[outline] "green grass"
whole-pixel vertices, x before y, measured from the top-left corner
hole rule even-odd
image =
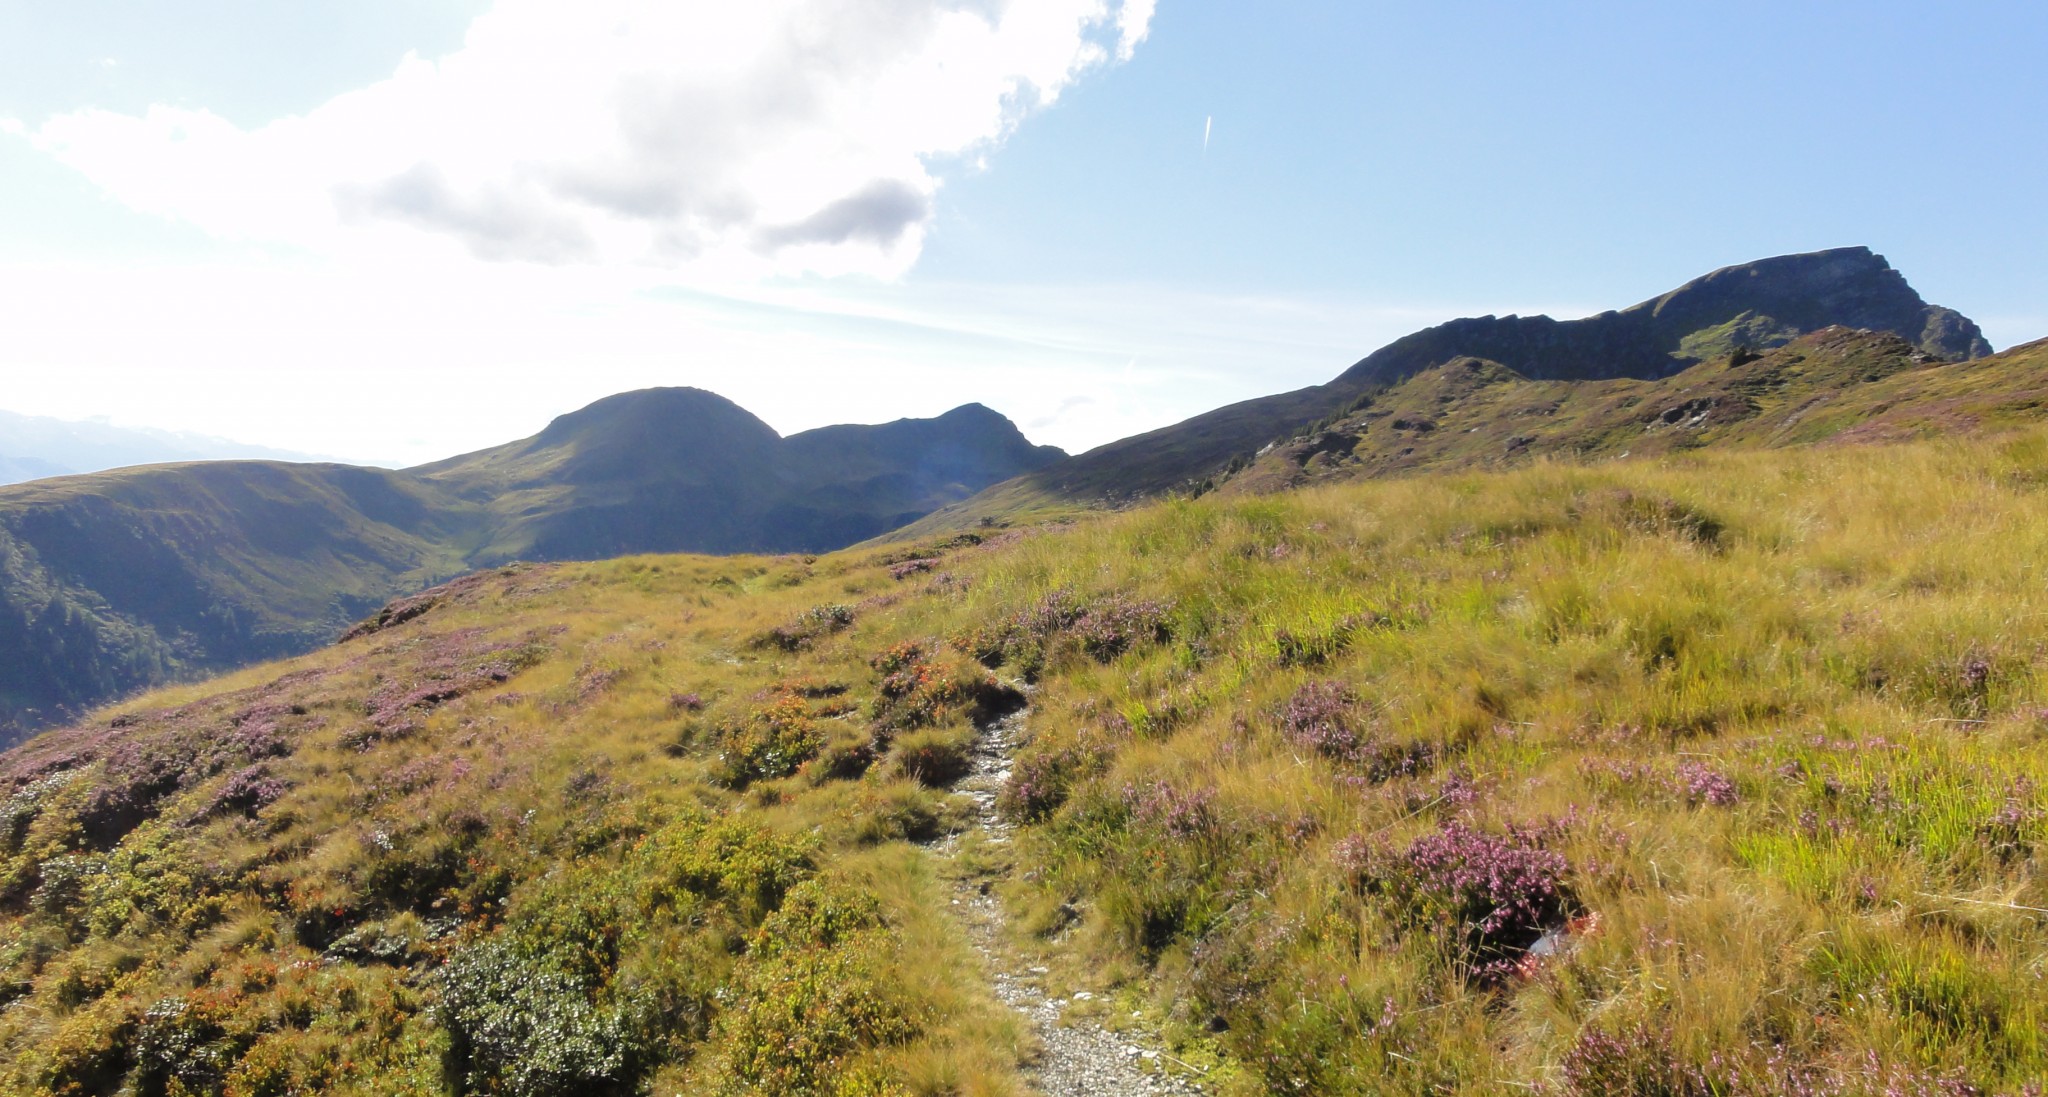
[[[2048,362],[2048,349],[2035,343],[1962,364],[1932,360],[1898,336],[1836,328],[1805,336],[1781,347],[1735,361],[1726,353],[1662,380],[1536,381],[1477,358],[1450,362],[1375,394],[1360,411],[1328,421],[1322,434],[1283,445],[1220,484],[1226,492],[1256,494],[1318,482],[1523,465],[1543,459],[1597,460],[1698,450],[1891,441],[2010,429],[2040,421],[2039,379]]]
[[[1169,494],[1265,494],[1314,484],[1401,475],[1519,467],[1544,459],[1587,461],[1722,448],[1885,442],[2012,429],[2041,421],[2040,375],[2048,365],[2048,348],[2033,343],[1973,362],[1942,363],[1896,335],[1836,329],[1813,333],[1738,364],[1729,359],[1753,317],[1745,315],[1700,332],[1686,353],[1711,358],[1660,380],[1531,380],[1496,362],[1457,357],[1378,389],[1330,386],[1238,406],[1126,441],[1000,484],[883,537],[892,543],[985,526],[1034,523],[1131,506]]]
[[[1741,1094],[2017,1093],[2048,1074],[2047,914],[2048,600],[2035,574],[2048,550],[2048,432],[1884,446],[1679,453],[1660,459],[1414,476],[1254,498],[1202,497],[929,550],[922,571],[880,548],[814,557],[652,557],[494,572],[401,625],[301,659],[142,698],[0,759],[0,1092],[725,1092],[1024,1093],[1025,1026],[996,1003],[948,902],[951,872],[990,883],[1012,913],[1012,950],[1152,1029],[1224,1093]],[[941,864],[920,843],[969,817],[941,786],[982,711],[1030,680],[1030,732],[1001,801],[1019,829]],[[1548,956],[1526,953],[1540,931],[1567,934]]]

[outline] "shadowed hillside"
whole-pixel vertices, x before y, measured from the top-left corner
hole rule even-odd
[[[341,466],[242,462],[212,462],[120,470],[0,489],[0,740],[145,686],[310,649],[391,596],[465,570],[462,552],[452,544],[480,515],[401,473]]]
[[[823,551],[878,535],[984,486],[1061,457],[1059,450],[1031,445],[1004,417],[975,404],[934,419],[824,428],[785,438],[722,397],[692,389],[660,389],[617,395],[560,418],[534,438],[407,471],[266,462],[219,462],[143,467],[0,488],[0,742],[144,686],[304,651],[330,638],[385,600],[474,568],[515,560],[591,559],[647,551]]]
[[[477,564],[517,559],[591,559],[645,551],[826,551],[888,531],[1015,472],[1039,467],[1065,455],[1053,447],[1032,446],[1005,417],[979,405],[967,405],[930,420],[903,420],[876,426],[831,426],[782,438],[758,418],[714,393],[682,388],[623,394],[559,418],[533,438],[410,470],[421,479],[488,508],[490,519],[484,541],[470,554]]]

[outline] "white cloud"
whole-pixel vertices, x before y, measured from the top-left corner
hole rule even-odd
[[[157,105],[138,116],[90,109],[55,117],[34,131],[0,120],[134,208],[192,222],[223,239],[292,245],[324,252],[390,256],[428,238],[487,259],[652,264],[717,278],[776,272],[900,274],[917,257],[937,186],[934,159],[983,153],[1088,71],[1128,59],[1147,33],[1155,0],[582,0],[503,0],[471,26],[463,49],[435,61],[409,56],[387,80],[337,97],[306,114],[246,130],[206,110]]]
[[[1148,34],[1150,22],[1155,10],[1156,0],[1125,0],[1117,14],[1117,23],[1119,34],[1117,53],[1119,60],[1128,61],[1134,56],[1135,50]]]

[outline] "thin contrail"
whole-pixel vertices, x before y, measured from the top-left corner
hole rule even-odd
[[[1211,134],[1213,126],[1213,116],[1206,116],[1205,121],[1203,144],[1203,149],[1204,155],[1209,146]]]

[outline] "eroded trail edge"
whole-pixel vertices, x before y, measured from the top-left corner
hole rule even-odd
[[[1069,1015],[1073,1005],[1093,997],[1084,990],[1071,999],[1048,996],[1044,984],[1047,968],[1024,965],[1005,944],[1007,916],[987,883],[958,872],[955,879],[952,909],[987,966],[994,995],[1031,1023],[1042,1050],[1026,1069],[1029,1081],[1048,1097],[1158,1097],[1206,1093],[1200,1083],[1171,1069],[1168,1056],[1131,1034],[1112,1031],[1093,1018]],[[984,844],[1000,847],[1011,842],[1013,829],[997,809],[997,796],[1009,776],[1015,752],[1031,709],[1027,706],[979,726],[968,774],[954,788],[973,801],[975,825],[931,845],[933,854],[945,860],[958,859],[965,837],[978,833]]]

